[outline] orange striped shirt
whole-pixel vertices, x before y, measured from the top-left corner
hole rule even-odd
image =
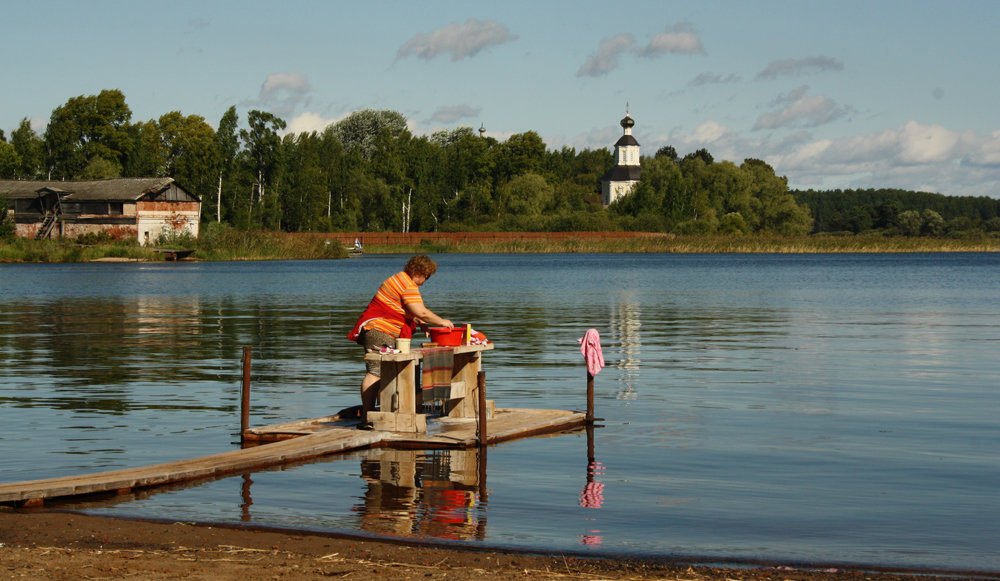
[[[382,283],[374,298],[401,315],[404,320],[408,318],[402,305],[406,304],[423,303],[418,287],[405,271],[394,275]],[[377,318],[365,323],[363,328],[367,330],[377,330],[398,337],[402,328],[402,322],[384,318]]]

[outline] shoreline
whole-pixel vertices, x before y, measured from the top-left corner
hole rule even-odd
[[[902,570],[820,566],[816,569],[801,565],[753,564],[747,566],[695,563],[689,560],[593,557],[556,553],[532,553],[486,547],[452,546],[429,539],[381,538],[232,524],[140,520],[58,511],[0,509],[0,568],[11,578],[21,576],[39,579],[140,577],[144,579],[197,578],[248,581],[278,579],[294,581],[327,577],[388,580],[417,578],[474,581],[520,578],[535,579],[725,581],[741,580],[858,581],[916,581],[920,579],[1000,579],[1000,573],[966,571]]]
[[[356,238],[363,239],[364,256],[391,254],[497,253],[502,254],[575,253],[741,254],[792,254],[991,253],[1000,252],[1000,235],[961,238],[931,237],[890,237],[874,234],[844,236],[830,235],[683,235],[643,232],[474,232],[396,233],[281,233],[255,231],[241,233],[232,240],[209,243],[193,250],[194,255],[179,261],[207,261],[334,259],[348,258],[346,246]],[[75,243],[17,240],[0,244],[0,263],[36,263],[165,261],[164,255],[142,247],[112,245],[81,247]]]

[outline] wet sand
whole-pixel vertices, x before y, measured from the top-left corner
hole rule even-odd
[[[38,511],[21,512],[0,508],[0,579],[201,579],[255,581],[259,580],[366,579],[389,580],[418,579],[457,579],[466,580],[533,579],[632,580],[665,579],[683,581],[772,580],[835,581],[867,579],[886,581],[928,579],[924,576],[844,569],[814,570],[776,565],[746,569],[641,560],[592,559],[555,554],[537,555],[490,550],[465,550],[425,544],[414,539],[378,540],[294,531],[259,530],[180,522],[154,522],[90,516],[74,513]],[[996,579],[1000,576],[985,575],[974,578]]]

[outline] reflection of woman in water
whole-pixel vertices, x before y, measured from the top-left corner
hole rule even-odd
[[[403,270],[384,281],[347,337],[361,344],[366,352],[377,352],[382,348],[394,348],[396,338],[411,338],[417,324],[453,328],[452,322],[435,314],[424,305],[419,289],[436,271],[437,264],[425,255],[416,255],[409,259]],[[378,391],[377,385],[380,379],[380,361],[366,361],[366,370],[361,389],[362,408],[360,428],[371,430],[372,426],[367,419],[367,412],[374,409]]]
[[[399,481],[400,469],[399,462],[385,460],[381,456],[374,458],[362,458],[361,463],[361,475],[367,485],[363,505],[356,507],[360,513],[362,529],[371,532],[385,534],[412,534],[414,530],[414,516],[417,499],[416,481]],[[387,474],[383,474],[383,468],[388,468]]]
[[[456,472],[449,461],[456,458],[459,466],[475,465],[479,450],[451,450],[434,453],[412,450],[381,449],[368,451],[361,461],[361,476],[367,485],[363,504],[356,504],[354,510],[360,514],[362,529],[370,532],[400,534],[409,534],[447,539],[485,538],[485,515],[481,513],[476,491],[478,484],[476,476],[460,469]]]

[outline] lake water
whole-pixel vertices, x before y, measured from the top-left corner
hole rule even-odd
[[[438,255],[439,272],[421,289],[429,308],[457,322],[470,322],[497,344],[484,358],[489,397],[503,407],[583,409],[587,377],[577,341],[589,327],[599,330],[607,366],[595,379],[599,429],[554,437],[527,439],[469,452],[368,451],[180,488],[72,505],[94,513],[233,522],[438,539],[521,549],[708,559],[728,563],[774,561],[1000,572],[1000,254],[879,255]],[[360,349],[344,336],[381,281],[401,268],[406,256],[370,256],[338,261],[137,264],[0,265],[0,450],[3,482],[86,473],[188,458],[232,449],[237,439],[242,346],[253,346],[253,426],[325,415],[357,403],[362,366]]]

